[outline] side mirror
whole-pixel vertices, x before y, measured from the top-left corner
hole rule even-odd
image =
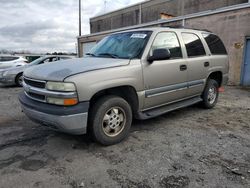
[[[164,48],[160,49],[156,49],[153,51],[153,55],[148,57],[148,60],[151,64],[153,61],[160,60],[166,60],[171,58],[171,54],[169,50]]]

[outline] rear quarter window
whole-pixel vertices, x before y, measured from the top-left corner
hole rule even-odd
[[[0,62],[11,61],[17,60],[18,58],[18,57],[4,56],[2,57],[0,57]]]
[[[208,33],[204,33],[202,34],[206,42],[207,43],[211,53],[214,55],[226,55],[227,53],[226,49],[221,39],[217,36],[213,34]]]
[[[58,59],[63,60],[72,59],[69,57],[61,57]]]

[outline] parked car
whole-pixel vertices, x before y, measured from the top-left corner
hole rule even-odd
[[[51,128],[73,134],[81,134],[90,133],[96,141],[104,145],[111,145],[119,142],[128,136],[133,117],[143,120],[158,116],[167,112],[198,103],[209,109],[216,105],[219,94],[219,88],[227,84],[229,68],[227,52],[220,38],[211,32],[197,30],[166,28],[146,28],[113,34],[105,38],[94,47],[87,57],[67,61],[28,68],[24,73],[24,92],[20,94],[19,98],[24,113],[34,121]]]
[[[23,66],[14,67],[2,70],[0,70],[0,83],[4,85],[13,85],[22,86],[23,76],[23,74],[24,70],[31,66],[45,64],[50,62],[54,62],[60,60],[64,60],[72,58],[68,56],[44,56],[35,60],[28,64],[26,64]]]
[[[15,56],[1,55],[0,58],[0,70],[9,68],[13,67],[17,67],[26,65],[28,62],[28,60],[23,57],[19,56]]]

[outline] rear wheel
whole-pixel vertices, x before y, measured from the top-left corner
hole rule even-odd
[[[23,83],[23,73],[19,73],[16,77],[15,82],[17,86],[22,87],[23,85],[22,81]]]
[[[210,109],[214,107],[217,103],[218,98],[219,94],[218,90],[219,88],[218,82],[212,79],[208,80],[208,81],[202,96],[203,100],[203,102],[202,103],[204,108]]]
[[[95,141],[104,145],[112,145],[120,142],[128,136],[132,121],[132,111],[130,106],[127,101],[120,97],[114,96],[105,96],[97,101],[93,106],[90,112],[90,123],[89,127],[93,137],[94,137]]]

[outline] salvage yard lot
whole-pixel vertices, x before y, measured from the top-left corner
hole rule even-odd
[[[233,87],[226,88],[226,92],[220,95],[218,106],[211,110],[204,110],[197,105],[172,112],[154,119],[143,121],[133,121],[130,137],[123,142],[114,146],[104,147],[94,143],[86,136],[73,136],[52,131],[44,127],[39,126],[32,122],[22,113],[16,96],[23,89],[11,87],[0,87],[0,187],[121,187],[192,187],[250,187],[250,90]]]

